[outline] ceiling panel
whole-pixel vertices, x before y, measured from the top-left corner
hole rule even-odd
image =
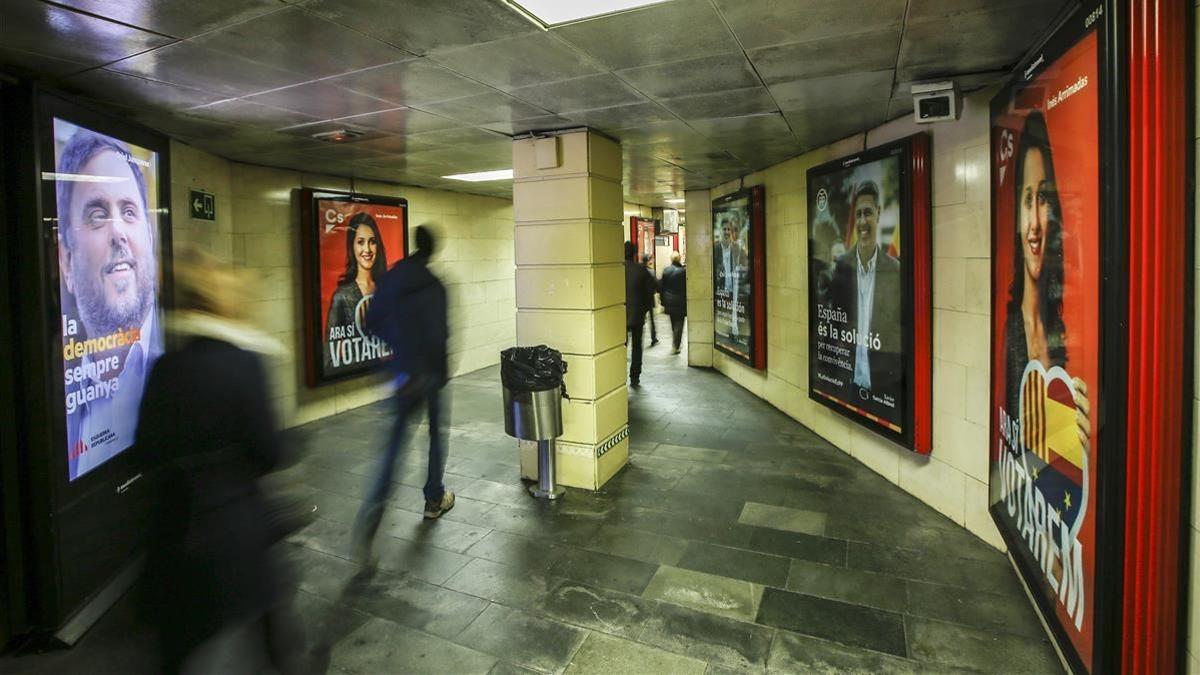
[[[589,62],[580,54],[548,32],[539,33],[450,50],[435,50],[429,55],[432,60],[468,77],[506,91],[525,86],[580,77],[601,72],[599,67]]]
[[[370,68],[342,75],[328,81],[350,90],[388,101],[398,105],[417,107],[432,103],[492,92],[494,89],[461,76],[425,59],[412,58],[403,61]]]
[[[676,0],[542,31],[498,0],[185,0],[0,0],[6,10],[0,26],[0,61],[7,72],[34,72],[39,78],[211,152],[253,163],[427,185],[483,194],[509,195],[512,183],[469,184],[446,181],[439,176],[509,165],[512,134],[589,126],[622,141],[626,194],[659,202],[685,188],[709,187],[911,112],[911,81],[951,75],[963,91],[997,82],[1038,37],[1028,26],[1044,26],[1066,0]],[[312,133],[349,127],[365,131],[366,137],[336,145],[313,140]]]
[[[907,0],[792,0],[714,0],[745,49],[750,50],[773,45],[807,41],[832,36],[853,34],[899,26],[903,23]]]
[[[606,73],[563,81],[518,88],[511,91],[513,95],[555,113],[564,113],[645,102],[645,98],[612,74]]]
[[[278,0],[204,0],[200,3],[193,0],[54,0],[60,4],[142,29],[180,38],[188,38],[227,25],[238,23],[286,7]]]
[[[622,70],[617,73],[644,94],[653,98],[667,98],[718,92],[755,86],[762,83],[743,54],[739,51],[651,66]]]
[[[316,81],[274,90],[248,97],[248,101],[302,113],[321,120],[349,117],[390,109],[397,106],[388,102],[345,90],[323,81]]]
[[[3,5],[0,27],[0,44],[5,48],[94,66],[108,63],[173,42],[173,38],[156,34],[33,0],[6,0]]]
[[[318,119],[310,115],[256,103],[246,99],[229,99],[188,109],[187,114],[203,118],[229,122],[235,124],[272,129],[314,122]]]
[[[757,86],[744,89],[737,89],[700,95],[666,99],[661,101],[664,106],[682,119],[687,120],[722,117],[732,117],[777,112],[778,108],[773,98],[765,87]]]
[[[389,134],[414,135],[429,132],[440,132],[460,128],[461,124],[452,120],[420,110],[407,108],[395,108],[389,110],[343,118],[336,121],[364,128],[378,130]],[[469,131],[478,131],[473,129],[455,130],[456,137],[461,137]]]
[[[456,120],[464,124],[475,125],[545,116],[549,114],[547,110],[528,104],[502,92],[490,91],[490,93],[421,106],[424,110]]]
[[[900,49],[897,71],[898,80],[919,80],[963,73],[997,70],[1012,67],[1038,36],[1029,31],[1030,26],[1047,27],[1061,6],[1060,2],[1046,2],[1023,6],[1018,12],[1008,7],[987,11],[956,15],[947,19],[909,22]],[[1029,34],[1016,41],[1012,36]]]
[[[315,0],[306,5],[307,9],[319,15],[377,38],[415,54],[425,54],[436,50],[483,43],[509,38],[517,35],[542,33],[539,28],[500,2],[492,0],[419,0],[404,2],[396,0]]]
[[[19,50],[0,44],[0,64],[10,72],[29,77],[59,77],[80,71],[90,66],[87,63]]]
[[[894,75],[892,70],[870,72],[861,72],[776,83],[768,86],[781,109],[788,110],[801,109],[809,107],[825,107],[849,101],[855,102],[863,100],[881,100],[886,101],[890,99]]]
[[[670,112],[655,103],[647,102],[587,111],[583,111],[571,113],[565,116],[580,124],[604,130],[617,129],[672,120],[676,119]]]
[[[182,41],[111,64],[110,69],[150,79],[218,93],[231,97],[236,97],[292,85],[307,79],[296,74],[254,62],[236,55],[208,49],[191,41]]]
[[[291,7],[199,36],[190,41],[208,49],[233,55],[270,67],[300,75],[297,81],[312,80],[396,61],[404,57],[406,53],[382,42],[327,21],[305,11],[300,7]]]
[[[117,101],[124,105],[150,105],[169,110],[179,110],[212,103],[224,99],[221,95],[177,85],[149,80],[105,69],[93,69],[66,79],[67,83],[72,90],[94,99],[106,101]]]
[[[877,31],[828,37],[805,42],[774,46],[750,51],[749,56],[760,76],[768,84],[792,80],[865,71],[882,70],[894,67],[900,42],[901,31],[898,26]]]
[[[709,0],[673,0],[668,2],[551,29],[553,33],[561,36],[611,70],[617,70],[702,56],[708,54],[739,50],[738,46]]]
[[[560,130],[578,127],[578,123],[565,117],[556,115],[544,115],[526,119],[491,122],[480,124],[480,128],[507,135],[515,135],[535,131],[543,131]]]

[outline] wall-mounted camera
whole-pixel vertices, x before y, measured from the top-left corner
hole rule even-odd
[[[928,123],[957,120],[960,108],[959,92],[955,83],[951,81],[940,82],[913,84],[911,88],[914,105],[914,117],[916,123]]]

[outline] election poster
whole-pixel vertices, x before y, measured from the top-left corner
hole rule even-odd
[[[389,268],[407,255],[407,203],[404,199],[351,194],[317,192],[312,194],[306,225],[312,250],[310,267],[315,267],[315,274],[311,274],[309,308],[317,339],[311,341],[311,358],[317,381],[328,381],[370,370],[391,356],[390,346],[364,329],[364,321],[378,282]]]
[[[1092,30],[1068,42],[1052,41],[993,99],[991,111],[992,205],[992,321],[990,463],[990,510],[1048,622],[1067,639],[1073,660],[1091,671],[1096,638],[1095,627],[1097,551],[1096,502],[1100,442],[1097,407],[1100,395],[1101,183],[1099,51],[1097,31]]]
[[[749,360],[751,355],[753,325],[751,319],[753,286],[751,277],[752,243],[750,232],[750,192],[740,192],[714,203],[712,216],[713,234],[714,304],[714,341],[717,348],[743,360]]]
[[[906,169],[908,142],[903,141],[814,167],[808,173],[808,224],[810,297],[809,366],[809,397],[896,439],[907,435],[911,379],[908,366],[913,322],[904,320],[910,311],[912,262],[908,248],[902,245],[902,233],[911,228]]]
[[[43,173],[42,179],[53,183],[57,225],[56,245],[62,343],[61,347],[68,479],[71,483],[133,446],[142,392],[151,368],[164,349],[161,283],[162,237],[159,206],[160,160],[156,152],[56,117],[52,121],[55,171]]]

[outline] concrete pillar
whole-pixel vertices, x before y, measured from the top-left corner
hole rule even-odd
[[[694,190],[685,192],[685,206],[687,217],[687,235],[686,240],[687,256],[687,333],[689,366],[711,367],[713,363],[713,241],[711,198],[710,190]]]
[[[575,488],[598,489],[628,462],[628,407],[623,256],[622,154],[617,142],[590,130],[577,130],[546,139],[518,139],[513,142],[517,344],[530,346],[544,343],[562,352],[569,366],[565,381],[570,400],[563,402],[564,433],[557,444],[557,483]],[[536,478],[535,443],[521,442],[522,477]]]

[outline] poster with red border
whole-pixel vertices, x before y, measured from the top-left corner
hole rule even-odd
[[[371,370],[391,356],[390,347],[364,330],[364,320],[377,284],[384,272],[407,255],[407,201],[397,198],[342,193],[312,192],[301,202],[307,206],[302,216],[306,233],[306,270],[308,294],[306,305],[309,329],[310,384],[329,381]]]
[[[1095,635],[1097,549],[1096,510],[1099,444],[1097,412],[1100,392],[1101,191],[1099,38],[1095,29],[1057,50],[1048,48],[991,102],[992,245],[993,249],[990,466],[990,509],[1042,610],[1067,639],[1084,669],[1092,670]]]

